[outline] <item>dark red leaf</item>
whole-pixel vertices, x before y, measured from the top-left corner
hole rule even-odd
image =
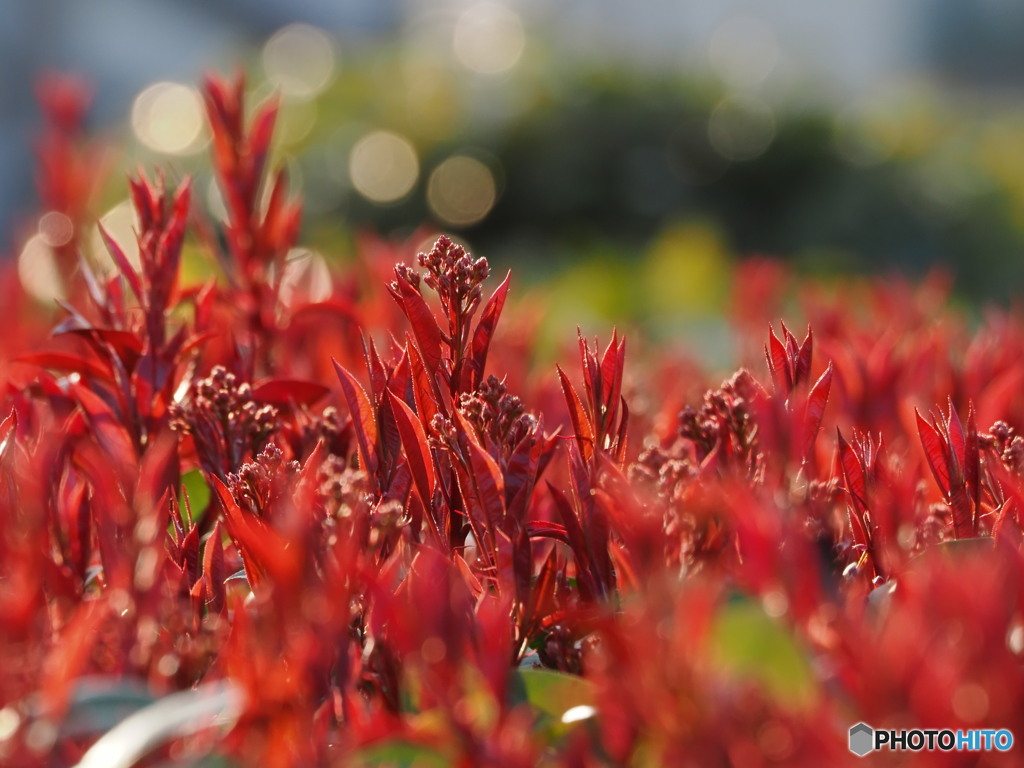
[[[556,540],[570,546],[566,526],[547,521],[529,521],[527,524],[527,531],[530,538],[548,538]]]
[[[845,440],[837,427],[840,464],[843,473],[845,488],[858,514],[862,515],[868,510],[866,480],[863,465],[853,449]]]
[[[365,391],[355,378],[334,360],[333,362],[345,397],[349,407],[362,465],[373,479],[378,467],[377,445],[378,441],[378,430],[374,410]]]
[[[770,328],[769,347],[765,349],[776,392],[788,393],[793,387],[792,375],[789,364],[789,359],[785,347],[775,334],[774,330]]]
[[[107,455],[112,465],[122,472],[135,456],[135,451],[132,439],[105,401],[82,384],[72,384],[72,391],[84,415],[97,442]]]
[[[507,297],[511,276],[510,270],[503,281],[495,290],[484,307],[474,333],[472,341],[469,370],[470,380],[462,385],[465,392],[475,390],[482,380],[485,369],[490,343]]]
[[[620,402],[625,353],[625,338],[619,341],[617,335],[617,329],[613,329],[613,335],[602,356],[601,369],[601,377],[603,388],[601,405],[605,408],[609,422]]]
[[[948,439],[948,444],[950,448],[947,459],[950,463],[950,478],[959,478],[962,474],[962,466],[965,450],[965,438],[964,429],[950,397],[947,402],[948,410],[944,426],[944,432]]]
[[[579,519],[571,503],[564,493],[548,482],[547,486],[555,503],[555,507],[562,519],[571,551],[577,564],[578,579],[581,596],[586,600],[593,600],[597,594],[597,588],[593,583],[589,568],[590,566],[586,541]]]
[[[308,381],[285,379],[273,379],[264,381],[255,385],[252,393],[255,400],[280,406],[301,405],[299,406],[311,406],[331,392],[328,388],[320,384]]]
[[[919,434],[927,461],[939,487],[942,491],[944,496],[948,499],[950,494],[950,479],[947,461],[947,446],[937,430],[921,416],[915,408],[915,412]]]
[[[434,490],[434,475],[429,446],[424,429],[417,416],[405,402],[387,390],[387,394],[400,436],[405,456],[408,462],[417,491],[423,504],[429,508]]]
[[[182,560],[181,564],[188,577],[188,582],[190,587],[194,585],[200,574],[200,559],[199,555],[200,545],[198,527],[192,527],[186,535],[181,548]]]
[[[559,378],[574,429],[576,439],[579,445],[581,453],[585,461],[589,461],[594,451],[594,433],[592,424],[584,406],[578,395],[562,369],[556,365]]]
[[[203,563],[203,579],[205,583],[205,600],[212,613],[220,613],[225,607],[225,593],[224,584],[225,578],[224,553],[222,539],[221,524],[218,519],[205,545]]]
[[[369,374],[373,398],[375,403],[379,403],[383,397],[387,384],[387,373],[371,337],[368,341],[364,336],[364,355],[366,359],[366,364]]]
[[[393,293],[409,321],[423,360],[429,372],[434,375],[439,370],[442,358],[441,349],[442,340],[441,333],[434,316],[421,294],[401,275],[396,274],[397,294]]]
[[[494,531],[500,527],[505,515],[504,492],[504,479],[497,463],[484,448],[472,440],[467,440],[472,486],[475,497],[486,517],[488,524]]]
[[[959,484],[951,490],[949,501],[953,520],[954,534],[957,539],[973,538],[974,534],[973,515],[972,506],[965,485]]]
[[[967,488],[972,500],[974,509],[974,525],[977,526],[977,517],[981,504],[981,487],[980,446],[973,403],[970,403],[965,446],[964,471]]]
[[[811,371],[813,348],[813,336],[811,327],[808,324],[807,334],[795,357],[793,376],[794,385],[810,379]]]
[[[88,359],[75,354],[53,351],[40,351],[42,352],[29,353],[18,356],[14,361],[53,370],[64,372],[75,372],[90,377],[108,380],[111,374],[110,368],[97,361]]]
[[[808,394],[803,423],[802,457],[805,462],[811,455],[816,437],[819,431],[828,399],[833,372],[833,366],[830,361],[827,368],[814,385]]]
[[[406,349],[409,359],[412,374],[413,392],[416,410],[423,425],[429,428],[434,417],[440,411],[441,396],[436,380],[432,374],[427,371],[422,359],[411,337],[407,337]]]

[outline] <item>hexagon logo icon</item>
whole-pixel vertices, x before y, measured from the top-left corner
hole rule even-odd
[[[861,722],[849,728],[849,750],[856,755],[862,757],[873,751],[873,729],[865,723]]]

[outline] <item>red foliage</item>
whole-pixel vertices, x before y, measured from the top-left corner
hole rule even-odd
[[[287,201],[285,177],[266,168],[276,106],[268,102],[246,122],[243,81],[205,83],[216,173],[228,210],[220,241],[193,211],[187,180],[174,193],[142,177],[129,181],[138,223],[139,269],[104,235],[117,271],[108,278],[66,263],[71,301],[45,343],[15,325],[6,341],[0,407],[0,761],[17,766],[72,764],[100,734],[76,721],[88,681],[142,681],[154,697],[224,684],[241,702],[226,733],[208,718],[156,744],[164,759],[182,760],[213,749],[241,765],[374,765],[373,749],[404,744],[452,765],[834,765],[850,760],[845,728],[861,720],[892,727],[1001,727],[1024,736],[1024,567],[1020,515],[1024,499],[1024,411],[1013,395],[1024,374],[1021,318],[996,312],[972,334],[936,307],[936,289],[864,282],[861,316],[808,290],[805,340],[769,329],[764,382],[745,368],[667,420],[664,405],[682,400],[694,382],[642,374],[655,360],[626,361],[626,340],[615,330],[603,351],[578,334],[579,363],[525,388],[525,371],[493,364],[525,359],[529,337],[496,330],[509,298],[509,276],[484,300],[490,266],[445,237],[382,285],[397,246],[367,242],[360,278],[341,274],[328,301],[281,301],[283,259],[298,237],[299,203]],[[57,166],[52,145],[43,151],[45,203],[81,221],[79,165]],[[225,280],[184,286],[179,263],[189,236],[206,243]],[[80,96],[52,85],[46,93],[58,145],[78,123]],[[791,279],[779,268],[761,262],[741,274],[741,298],[764,282],[776,299]],[[540,699],[521,692],[531,663],[563,673]],[[923,753],[899,764],[965,764],[963,754]],[[767,323],[752,300],[742,300],[738,324]],[[585,699],[562,702],[566,687],[577,683]],[[938,401],[948,410],[920,415]]]

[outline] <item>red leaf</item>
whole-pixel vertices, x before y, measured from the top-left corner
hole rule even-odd
[[[362,466],[376,483],[375,475],[378,467],[377,445],[378,439],[378,432],[374,410],[365,391],[355,378],[336,361],[332,360],[349,407],[356,437]]]
[[[595,355],[590,352],[589,347],[578,326],[577,328],[578,344],[582,370],[584,378],[585,391],[590,402],[596,405],[597,393],[601,386],[600,369]]]
[[[1016,518],[1018,505],[1018,497],[1013,496],[1004,501],[996,511],[996,518],[992,528],[992,537],[998,541],[1003,537],[1003,529],[1008,520],[1013,520]]]
[[[862,515],[868,510],[866,482],[863,465],[853,449],[845,440],[837,427],[837,434],[839,447],[840,463],[843,472],[845,488],[850,496],[858,515]]]
[[[819,431],[828,399],[833,372],[833,365],[830,361],[825,371],[819,378],[809,393],[806,405],[803,426],[802,457],[805,462],[811,454],[816,437]]]
[[[364,355],[366,359],[366,366],[369,373],[372,393],[374,402],[379,403],[384,394],[385,389],[387,385],[387,373],[371,337],[368,342],[364,336]]]
[[[915,408],[915,413],[920,437],[927,461],[939,487],[942,491],[945,498],[949,499],[950,491],[950,480],[947,462],[947,446],[937,430],[921,416]]]
[[[71,328],[62,332],[84,337],[90,342],[97,351],[104,355],[108,355],[111,348],[126,370],[131,371],[142,354],[142,342],[132,333],[113,329],[91,328]]]
[[[783,391],[787,393],[792,390],[793,386],[792,374],[790,370],[789,359],[785,347],[775,334],[774,330],[770,328],[769,348],[765,349],[770,370],[777,393]]]
[[[475,497],[486,516],[487,523],[492,530],[498,530],[505,516],[504,491],[504,480],[499,466],[490,454],[473,440],[467,440],[471,474],[471,480]]]
[[[487,302],[482,312],[474,333],[471,349],[471,364],[468,371],[470,378],[469,382],[464,382],[462,387],[465,392],[475,390],[482,380],[485,369],[490,343],[506,299],[510,283],[511,271],[509,271],[503,281],[495,290]]]
[[[429,427],[440,408],[441,396],[435,378],[426,369],[421,356],[411,338],[407,336],[406,350],[408,355],[412,374],[413,392],[416,410],[423,425]]]
[[[181,549],[183,569],[188,577],[189,585],[194,585],[200,574],[199,541],[199,535],[198,528],[192,527],[183,541]]]
[[[429,507],[434,492],[434,477],[431,456],[425,432],[417,416],[405,402],[387,390],[387,394],[398,429],[406,458],[418,493],[425,506]]]
[[[530,538],[550,538],[561,542],[570,545],[566,526],[547,521],[529,521],[527,524],[527,533]]]
[[[565,494],[547,482],[548,489],[555,503],[555,507],[562,519],[569,544],[576,562],[578,581],[581,597],[586,600],[591,600],[596,597],[597,591],[592,579],[586,541],[579,519],[571,503]]]
[[[475,576],[463,557],[459,553],[454,553],[452,558],[459,572],[474,598],[478,598],[483,591],[483,587],[479,579]]]
[[[396,274],[397,293],[391,293],[401,306],[411,325],[420,352],[429,372],[433,374],[437,372],[442,360],[441,349],[442,339],[440,330],[433,314],[420,293],[401,275]]]
[[[106,247],[121,274],[124,276],[133,292],[140,302],[146,301],[139,276],[119,245],[110,235],[101,223],[97,221],[97,228]]]
[[[576,437],[582,456],[588,462],[594,451],[594,434],[592,424],[584,406],[577,393],[560,367],[556,365],[557,370],[563,392],[568,406]]]
[[[253,389],[253,398],[259,401],[281,406],[299,405],[304,406],[311,406],[328,394],[330,390],[326,387],[317,383],[308,381],[284,379],[273,379],[257,384]]]
[[[96,361],[85,358],[74,354],[54,351],[42,351],[44,352],[29,353],[18,356],[14,361],[57,371],[76,372],[90,377],[102,379],[109,379],[111,374],[109,366],[105,366]]]
[[[629,419],[629,410],[626,401],[624,397],[620,397],[620,420],[618,433],[616,437],[616,449],[615,460],[620,466],[624,464],[626,457],[628,438],[627,432]]]
[[[805,380],[809,380],[811,372],[813,345],[813,336],[811,327],[808,325],[807,333],[803,342],[796,356],[793,377],[794,385]]]
[[[219,613],[225,608],[225,593],[224,584],[225,578],[224,555],[220,521],[218,519],[205,545],[203,563],[203,574],[206,587],[205,592],[206,603],[213,613]]]
[[[79,404],[97,442],[107,455],[114,466],[120,468],[119,476],[124,478],[123,472],[129,462],[135,455],[134,445],[127,431],[104,400],[82,384],[72,384],[72,391]]]
[[[980,446],[973,403],[970,403],[969,410],[965,448],[964,469],[966,484],[972,500],[975,512],[974,526],[977,526],[977,516],[981,503],[981,489]]]
[[[625,339],[618,341],[617,330],[613,329],[613,335],[603,355],[601,365],[601,379],[604,390],[602,393],[603,401],[600,405],[604,405],[610,421],[618,405],[621,392],[625,353]]]
[[[245,513],[239,508],[226,485],[217,476],[211,476],[212,484],[224,511],[224,521],[228,532],[235,544],[243,563],[249,583],[255,591],[269,578],[286,593],[298,583],[301,566],[299,551],[275,530],[262,523],[259,519]]]
[[[954,534],[957,539],[971,538],[974,534],[972,507],[965,485],[961,484],[951,490],[949,501],[953,520]]]

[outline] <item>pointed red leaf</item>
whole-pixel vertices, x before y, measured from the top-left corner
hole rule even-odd
[[[769,347],[766,352],[776,392],[788,393],[793,388],[792,374],[790,369],[789,360],[785,346],[770,327]]]
[[[429,372],[436,373],[440,367],[442,358],[441,349],[442,340],[441,333],[434,316],[423,297],[404,277],[396,274],[397,293],[391,293],[402,308],[409,321],[423,360]]]
[[[811,327],[808,325],[807,333],[803,342],[796,356],[793,376],[794,384],[810,379],[811,371],[813,348],[813,336]]]
[[[803,422],[802,458],[805,462],[811,454],[816,437],[820,430],[821,424],[828,399],[833,372],[833,366],[830,360],[826,369],[814,385],[808,395]]]
[[[981,504],[981,488],[980,445],[976,422],[976,417],[973,403],[969,403],[969,410],[965,446],[964,471],[966,485],[974,506],[975,526],[977,523],[977,517]]]
[[[122,276],[126,279],[137,299],[141,302],[146,301],[139,276],[118,243],[112,237],[101,223],[97,221],[97,228],[106,248]]]
[[[566,530],[566,535],[576,563],[580,593],[585,600],[591,600],[595,598],[597,593],[596,587],[593,583],[589,568],[590,565],[585,537],[577,515],[572,504],[563,492],[554,487],[551,483],[547,482],[548,488]]]
[[[966,440],[963,426],[953,405],[952,398],[948,397],[948,411],[946,421],[946,433],[948,437],[950,449],[947,458],[950,462],[950,478],[960,478],[963,473],[963,459],[965,455],[965,448]]]
[[[378,467],[377,445],[378,441],[378,430],[374,410],[365,391],[351,373],[332,360],[350,411],[354,430],[357,440],[360,458],[363,468],[373,479]]]
[[[412,375],[414,402],[421,422],[426,428],[430,427],[434,417],[440,410],[441,396],[436,380],[427,370],[412,338],[408,334],[405,349],[408,355]]]
[[[198,528],[192,527],[186,535],[181,548],[182,560],[181,564],[188,578],[190,586],[194,584],[200,575],[200,559],[199,552],[200,548],[199,533]]]
[[[559,378],[574,429],[576,439],[579,445],[581,453],[585,461],[589,461],[594,451],[594,435],[593,426],[583,404],[575,390],[565,374],[560,367],[556,365]]]
[[[628,444],[628,435],[629,411],[628,406],[624,397],[620,397],[620,421],[618,431],[615,440],[616,451],[615,454],[615,461],[621,466],[625,463]]]
[[[499,528],[505,516],[504,489],[504,479],[497,463],[486,450],[472,440],[467,440],[466,444],[468,449],[473,490],[475,497],[484,513],[489,526],[495,531]]]
[[[423,504],[429,508],[434,490],[434,475],[430,451],[425,432],[417,416],[405,402],[388,390],[386,392],[401,438],[401,443],[418,493]]]
[[[381,360],[372,338],[367,339],[364,337],[363,341],[366,364],[369,374],[373,399],[375,403],[379,403],[384,394],[385,389],[387,385],[387,372]]]
[[[837,427],[837,434],[840,458],[840,464],[844,478],[844,485],[858,514],[862,515],[868,510],[866,480],[862,463],[850,445],[846,442]]]
[[[503,281],[495,290],[484,307],[474,333],[472,341],[469,371],[470,380],[462,386],[464,391],[471,391],[477,388],[483,378],[490,344],[508,293],[511,275],[510,270]]]
[[[947,461],[947,446],[935,427],[924,419],[915,408],[917,423],[920,439],[925,452],[926,459],[939,487],[942,491],[944,496],[948,499],[950,494],[950,479]]]
[[[203,562],[203,580],[205,584],[205,601],[213,613],[220,613],[225,606],[225,590],[224,586],[225,578],[224,554],[221,529],[221,523],[219,519],[214,525],[213,529],[205,544]]]

